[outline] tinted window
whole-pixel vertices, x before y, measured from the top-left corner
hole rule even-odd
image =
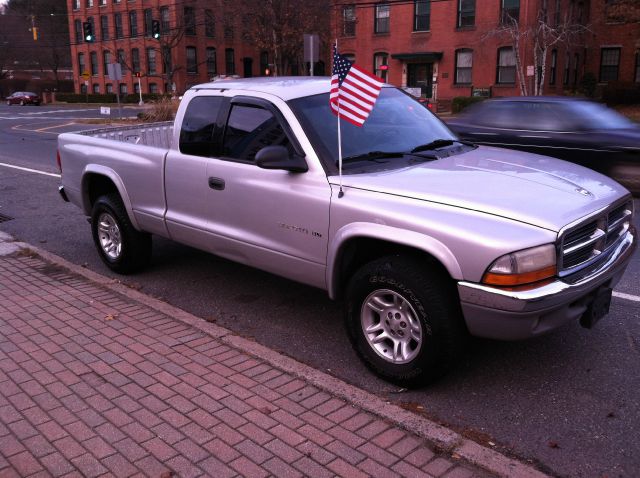
[[[236,104],[232,107],[229,117],[224,139],[223,154],[231,158],[253,162],[257,152],[265,146],[274,145],[283,145],[293,152],[291,145],[281,125],[271,112],[260,107]]]
[[[473,109],[473,122],[476,124],[505,129],[536,131],[570,131],[575,127],[565,113],[561,105],[547,102],[528,102],[520,101],[516,102],[501,101],[497,102],[487,102]]]
[[[585,101],[575,101],[565,106],[575,118],[581,128],[594,130],[605,129],[614,129],[637,128],[637,125],[615,111],[598,104]]]
[[[216,155],[217,151],[217,142],[215,137],[216,129],[216,122],[221,105],[223,101],[223,97],[208,97],[204,96],[192,99],[187,108],[182,124],[180,135],[180,152],[187,154],[209,157]]]

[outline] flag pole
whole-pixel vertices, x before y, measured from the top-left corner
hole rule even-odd
[[[342,158],[341,135],[341,131],[340,108],[340,88],[338,88],[337,109],[338,133],[338,151],[339,159],[338,157],[339,179],[339,189],[338,198],[342,198],[344,195],[342,184]],[[336,37],[335,44],[335,50],[337,52],[338,42]]]

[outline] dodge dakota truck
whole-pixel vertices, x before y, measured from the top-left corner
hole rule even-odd
[[[322,289],[344,303],[346,329],[356,352],[377,375],[403,386],[420,386],[445,373],[460,354],[467,335],[513,340],[537,336],[574,320],[589,328],[608,312],[612,290],[623,274],[637,243],[630,192],[611,179],[572,163],[517,151],[479,146],[460,141],[434,114],[401,90],[385,85],[364,127],[341,122],[341,162],[338,145],[338,120],[329,107],[330,80],[326,78],[268,78],[218,81],[190,88],[182,99],[174,122],[61,134],[58,140],[58,163],[62,174],[61,195],[89,216],[94,243],[105,265],[123,275],[141,269],[151,258],[151,235],[161,236]]]

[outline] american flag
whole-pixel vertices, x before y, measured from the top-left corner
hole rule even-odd
[[[354,64],[344,56],[339,54],[334,44],[332,76],[331,81],[330,106],[334,114],[357,126],[362,126],[369,115],[379,95],[384,81]]]

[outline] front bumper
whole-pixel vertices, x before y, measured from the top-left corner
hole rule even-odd
[[[622,240],[603,263],[586,277],[573,283],[558,280],[534,289],[521,291],[509,291],[463,281],[457,283],[463,313],[468,329],[472,335],[489,338],[505,340],[515,340],[524,339],[548,332],[566,323],[580,318],[594,299],[597,292],[601,287],[613,288],[621,278],[637,245],[637,232],[632,226]]]

